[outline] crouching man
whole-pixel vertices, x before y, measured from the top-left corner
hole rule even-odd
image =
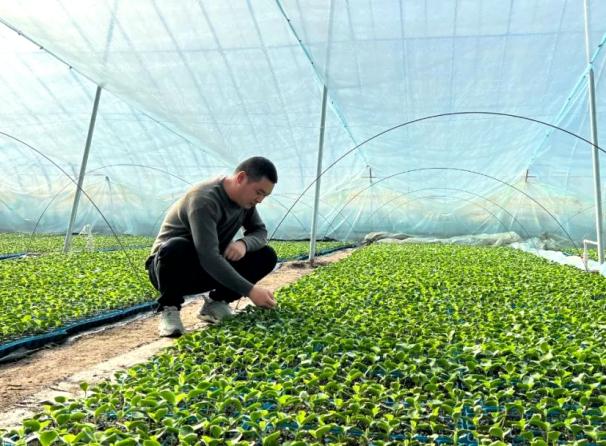
[[[274,269],[277,259],[275,251],[267,245],[267,230],[255,207],[271,193],[277,181],[277,172],[272,162],[262,157],[253,157],[241,162],[231,176],[214,178],[195,185],[168,210],[146,264],[151,283],[161,292],[158,300],[160,315],[159,336],[177,337],[184,333],[179,311],[186,295],[211,291],[199,311],[199,318],[211,322],[218,322],[234,314],[228,303],[247,295],[255,305],[267,308],[275,308],[276,302],[271,291],[254,284]],[[243,237],[234,241],[234,237],[242,226],[244,230]]]

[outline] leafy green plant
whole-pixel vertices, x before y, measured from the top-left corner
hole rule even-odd
[[[25,253],[57,253],[62,252],[65,234],[53,234],[37,233],[33,235],[26,233],[0,233],[0,254]],[[71,250],[75,252],[105,250],[111,249],[151,247],[155,237],[127,235],[121,234],[118,236],[119,242],[114,235],[98,234],[93,234],[91,238],[87,235],[74,235],[72,239],[72,245]]]
[[[32,433],[54,442],[117,444],[230,444],[234,445],[373,444],[602,444],[606,439],[606,372],[606,284],[603,278],[510,249],[451,246],[398,246],[376,245],[359,250],[341,262],[320,269],[278,292],[279,310],[271,311],[252,308],[223,324],[186,335],[171,348],[147,362],[116,375],[116,380],[89,387],[85,399],[53,401],[16,431],[5,433],[21,445]]]
[[[309,241],[289,241],[271,240],[269,244],[271,246],[275,249],[280,259],[292,259],[301,256],[307,255],[309,252]],[[323,251],[338,248],[349,245],[347,242],[333,241],[318,241],[316,245],[316,252],[319,253]]]
[[[103,311],[128,307],[140,303],[151,300],[157,293],[146,278],[143,266],[149,250],[129,250],[125,251],[63,254],[48,254],[41,257],[30,257],[21,259],[0,261],[0,342],[4,342],[21,336],[42,333],[74,321],[95,315]]]
[[[42,256],[0,261],[0,306],[4,309],[0,315],[0,343],[28,335],[43,333],[81,319],[93,316],[105,311],[125,308],[153,300],[157,293],[150,284],[143,266],[150,249],[129,249],[122,251],[100,252],[74,252],[67,255],[48,252]],[[273,242],[272,245],[282,259],[305,253],[308,248],[307,242]],[[42,239],[49,242],[48,248],[59,248],[64,240],[59,236],[43,236]],[[340,243],[320,242],[319,249],[338,247]],[[133,243],[140,243],[146,240],[142,237],[126,236]],[[0,241],[8,241],[7,237],[0,237]],[[109,243],[113,239],[105,237],[105,241]]]
[[[581,245],[581,248],[577,249],[569,248],[562,251],[564,253],[568,255],[577,256],[583,257],[583,250]],[[588,259],[596,261],[600,260],[598,258],[598,256],[597,249],[595,248],[589,248],[587,249]]]
[[[37,233],[33,235],[26,233],[0,233],[0,254],[27,253],[34,253],[41,254],[62,252],[65,234],[53,234]],[[135,249],[149,247],[153,245],[155,237],[119,234],[117,239],[114,235],[102,234],[93,234],[91,238],[87,235],[74,235],[72,239],[71,252],[95,251],[113,249]],[[309,247],[309,241],[291,241],[273,240],[269,243],[276,251],[281,259],[291,259],[308,253]],[[342,246],[348,243],[336,241],[317,241],[317,252]]]

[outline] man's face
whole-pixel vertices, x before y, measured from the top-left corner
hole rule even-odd
[[[258,181],[251,181],[246,174],[242,172],[244,176],[240,185],[240,199],[238,204],[245,209],[250,209],[263,201],[273,191],[274,185],[271,181],[264,177]]]

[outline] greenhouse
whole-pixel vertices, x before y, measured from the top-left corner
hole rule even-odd
[[[606,445],[606,276],[602,201],[606,147],[606,3],[602,0],[239,0],[222,2],[206,0],[2,0],[0,4],[0,434],[2,445],[421,445]]]

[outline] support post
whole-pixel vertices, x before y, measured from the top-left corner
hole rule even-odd
[[[72,233],[76,218],[86,169],[91,144],[92,140],[101,92],[101,87],[97,86],[91,118],[84,152],[81,164],[79,176],[78,177],[77,188],[74,199],[69,223],[64,242],[63,253],[68,253],[71,245]]]
[[[319,202],[321,180],[322,166],[323,151],[325,128],[326,109],[327,97],[327,88],[325,84],[323,88],[322,103],[321,122],[320,129],[316,176],[315,193],[311,232],[310,238],[309,259],[310,263],[313,263],[316,251],[316,237]]]
[[[594,184],[595,216],[596,220],[596,237],[598,248],[598,258],[601,265],[604,261],[604,253],[602,223],[602,209],[601,190],[599,160],[599,153],[597,147],[598,143],[597,124],[595,100],[595,86],[593,66],[591,59],[590,45],[589,16],[589,0],[584,0],[585,45],[586,58],[588,66],[588,99],[590,119],[591,140],[594,145],[592,148],[592,157]]]
[[[330,0],[329,18],[328,27],[328,34],[325,61],[325,74],[323,82],[322,104],[320,130],[318,152],[314,203],[310,241],[309,255],[308,260],[313,265],[316,252],[316,248],[317,224],[319,208],[319,200],[322,169],[322,162],[324,141],[325,129],[326,111],[328,91],[327,90],[328,77],[330,73],[330,53],[332,41],[333,24],[334,16],[334,0]]]

